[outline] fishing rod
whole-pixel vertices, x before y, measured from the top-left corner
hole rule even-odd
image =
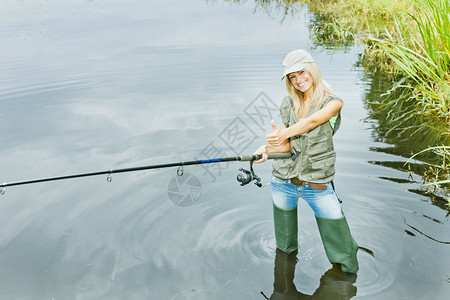
[[[182,176],[184,171],[182,166],[216,163],[235,161],[250,161],[250,171],[240,168],[241,173],[237,175],[237,180],[241,183],[241,187],[255,180],[255,184],[260,187],[263,185],[260,182],[261,179],[254,173],[253,166],[254,161],[262,158],[262,155],[244,155],[242,156],[218,158],[202,160],[184,161],[172,163],[160,164],[135,167],[118,169],[110,169],[110,170],[85,173],[74,174],[62,176],[44,178],[0,184],[0,194],[5,194],[6,187],[24,185],[44,182],[64,180],[69,179],[102,175],[107,175],[107,181],[112,182],[112,174],[123,173],[155,169],[175,167],[179,167],[177,171],[177,176]],[[268,153],[268,159],[277,159],[290,158],[292,154],[288,153]]]

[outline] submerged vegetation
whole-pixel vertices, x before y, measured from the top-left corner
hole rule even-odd
[[[436,155],[442,157],[442,165],[430,165],[430,171],[425,171],[424,176],[424,186],[435,188],[433,189],[439,188],[439,184],[446,184],[450,183],[450,172],[448,163],[446,163],[450,161],[450,146],[440,146],[436,147],[432,147],[424,150],[412,156],[410,160],[426,152],[432,152]]]
[[[408,164],[409,161],[419,156],[426,154],[432,153],[433,155],[437,155],[440,159],[440,163],[436,164],[428,163],[428,167],[424,170],[422,175],[423,181],[423,186],[425,187],[425,191],[431,194],[435,195],[444,199],[447,201],[447,210],[450,205],[450,199],[447,187],[450,183],[450,146],[438,146],[428,148],[417,153],[410,158],[407,163],[409,168],[411,168],[411,164]]]

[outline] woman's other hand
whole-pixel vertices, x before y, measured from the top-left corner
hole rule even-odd
[[[272,119],[271,123],[272,129],[273,127],[273,132],[269,134],[266,135],[266,139],[269,144],[275,146],[279,146],[283,144],[283,142],[289,137],[285,134],[286,129],[278,129],[274,121]]]

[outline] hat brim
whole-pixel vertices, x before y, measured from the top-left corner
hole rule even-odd
[[[300,63],[289,67],[287,70],[286,68],[281,79],[282,80],[289,74],[295,72],[297,72],[304,69],[305,68],[307,64],[305,63]]]

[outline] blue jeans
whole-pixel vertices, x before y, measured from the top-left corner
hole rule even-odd
[[[273,202],[277,207],[285,210],[297,207],[299,197],[305,200],[313,210],[315,214],[320,217],[330,218],[334,219],[343,217],[341,206],[335,193],[330,183],[327,184],[327,188],[324,190],[317,190],[312,188],[307,185],[298,187],[290,183],[289,180],[285,180],[272,176],[271,181],[271,186]]]

